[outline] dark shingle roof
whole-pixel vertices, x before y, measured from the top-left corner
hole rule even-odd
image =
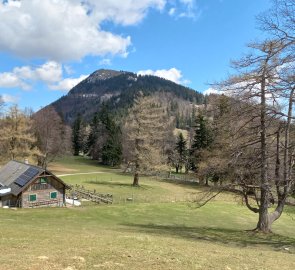
[[[10,187],[11,189],[11,193],[16,196],[22,191],[24,187],[22,187],[14,183],[18,177],[22,175],[27,169],[32,168],[37,169],[39,173],[37,174],[39,175],[45,170],[41,168],[36,166],[31,165],[16,161],[10,161],[4,166],[0,169],[0,185],[3,186]],[[36,178],[37,175],[33,177],[32,178],[32,179]]]

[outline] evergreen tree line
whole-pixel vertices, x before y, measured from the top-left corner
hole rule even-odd
[[[72,129],[72,139],[73,151],[74,155],[84,154],[89,156],[93,159],[97,160],[105,165],[115,166],[120,164],[122,160],[122,137],[120,125],[116,121],[114,116],[106,105],[103,105],[99,112],[95,113],[90,123],[84,122],[81,116],[82,115],[78,115],[73,124]]]
[[[208,149],[212,145],[213,139],[213,134],[212,125],[202,111],[199,111],[197,115],[193,110],[193,118],[195,119],[191,126],[186,139],[181,131],[180,133],[179,131],[176,141],[174,150],[171,154],[170,159],[171,165],[175,166],[176,173],[183,172],[187,174],[189,171],[198,172],[199,164],[201,160],[201,154],[204,149]]]
[[[160,106],[163,113],[156,112],[160,115],[164,114],[170,124],[169,125],[170,138],[169,142],[165,142],[165,148],[173,149],[174,137],[172,133],[174,128],[179,128],[178,116],[185,113],[186,116],[184,128],[190,130],[194,124],[193,122],[196,117],[196,111],[195,104],[191,104],[186,101],[182,100],[182,105],[178,105],[174,95],[162,93],[157,93],[153,95],[148,95],[143,91],[137,91],[137,97],[133,102],[133,106],[128,109],[125,113],[113,109],[108,102],[103,104],[100,110],[94,114],[90,122],[82,118],[81,114],[78,114],[72,126],[72,145],[74,155],[82,154],[90,157],[105,165],[118,166],[116,165],[128,164],[128,153],[124,150],[128,148],[126,139],[129,135],[131,127],[126,125],[126,121],[131,123],[130,115],[134,114],[135,107],[140,106],[142,109],[146,107],[142,103],[141,99],[148,103],[151,102],[151,108],[146,108],[146,115],[152,116],[156,107]],[[152,126],[159,122],[163,127],[165,124],[158,120],[159,116],[156,115],[152,125],[145,128],[155,131]],[[168,160],[168,149],[166,155]],[[145,118],[142,114],[140,118]]]

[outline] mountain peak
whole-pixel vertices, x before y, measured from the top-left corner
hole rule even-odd
[[[92,73],[86,80],[89,83],[94,83],[101,80],[106,80],[119,75],[126,73],[123,71],[119,71],[107,69],[99,69]]]
[[[70,90],[68,94],[51,104],[55,108],[57,112],[63,115],[65,122],[72,123],[78,114],[79,114],[87,121],[92,118],[94,114],[98,111],[103,104],[107,105],[113,112],[118,111],[119,114],[126,112],[132,105],[137,95],[138,91],[142,91],[146,95],[157,93],[167,93],[174,96],[176,98],[195,103],[202,103],[203,99],[203,95],[191,89],[174,83],[174,82],[150,75],[148,76],[138,76],[134,73],[126,71],[118,71],[105,69],[101,69],[92,73],[90,76]]]

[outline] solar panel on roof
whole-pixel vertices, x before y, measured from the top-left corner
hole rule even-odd
[[[25,171],[24,174],[29,176],[32,177],[33,177],[39,173],[39,170],[35,168],[30,167],[30,168]]]
[[[26,182],[23,178],[19,177],[15,180],[15,183],[22,187],[26,184]]]
[[[39,173],[38,169],[34,168],[30,168],[28,169],[15,180],[15,183],[22,187],[26,185],[31,179]]]

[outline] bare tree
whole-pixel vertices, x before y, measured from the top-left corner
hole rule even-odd
[[[1,95],[0,98],[0,113],[1,115],[4,105],[4,101]]]
[[[289,195],[292,178],[291,176],[292,166],[289,135],[292,116],[292,104],[294,101],[294,70],[292,68],[293,59],[290,54],[286,52],[286,43],[281,40],[267,40],[261,43],[254,43],[249,46],[255,50],[255,53],[233,63],[240,74],[232,77],[223,84],[222,88],[227,90],[239,100],[241,108],[235,115],[236,120],[241,116],[236,128],[236,141],[239,142],[235,150],[234,156],[236,165],[238,164],[239,170],[244,167],[243,171],[237,173],[236,183],[240,185],[246,204],[250,210],[259,214],[259,218],[256,230],[266,232],[271,231],[271,226],[274,221],[279,218],[283,210],[288,195]],[[249,202],[249,188],[257,187],[260,192],[259,196],[255,196],[257,206],[253,207]],[[277,195],[277,205],[274,211],[270,213],[269,208],[274,201],[273,193],[276,189]],[[282,100],[289,100],[288,105],[286,114],[281,106]],[[283,139],[283,166],[281,166],[279,161],[281,153],[280,145]],[[282,124],[285,131],[284,138],[279,137]],[[282,168],[284,172],[281,177],[280,173],[273,174],[274,170],[278,171]],[[277,153],[275,155],[274,146],[277,143]],[[274,139],[275,134],[278,134],[277,142]],[[278,162],[273,161],[275,156]]]
[[[37,139],[37,145],[41,152],[41,154],[38,158],[38,165],[44,168],[58,156],[63,155],[68,152],[70,152],[70,139],[69,128],[66,127],[61,118],[52,106],[43,109],[37,113],[33,115],[34,124],[34,128]]]
[[[274,38],[279,40],[283,40],[290,45],[295,39],[295,0],[272,0],[273,4],[272,8],[259,16],[258,17],[258,21],[260,25],[261,30],[270,33]]]
[[[295,120],[293,112],[295,77],[294,69],[295,57],[295,41],[294,37],[295,21],[295,0],[274,0],[273,8],[259,17],[261,28],[271,34],[271,38],[262,41],[249,44],[253,52],[232,64],[237,69],[237,75],[231,77],[218,86],[229,95],[233,97],[230,111],[227,115],[230,128],[231,143],[229,144],[230,158],[228,165],[232,170],[231,179],[232,183],[221,189],[230,189],[242,195],[245,203],[248,208],[259,215],[256,231],[270,232],[272,224],[281,216],[288,197],[294,186],[294,139],[291,132]],[[271,206],[275,207],[273,211],[269,210]]]

